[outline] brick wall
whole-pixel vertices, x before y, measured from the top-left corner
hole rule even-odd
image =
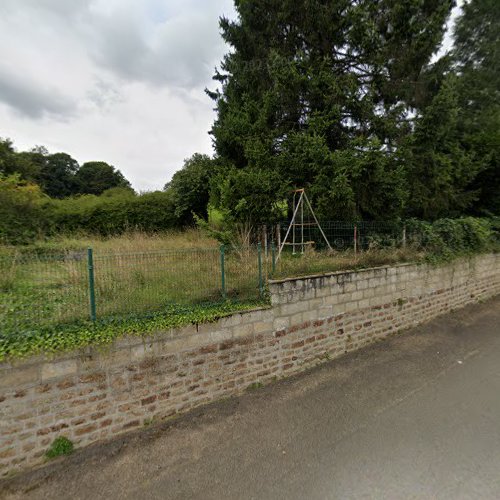
[[[47,359],[39,357],[13,364],[0,364],[0,475],[42,462],[46,450],[55,437],[62,435],[68,437],[79,447],[105,439],[225,396],[239,393],[255,383],[265,383],[300,371],[316,363],[342,355],[402,329],[408,328],[467,304],[500,293],[500,255],[483,255],[436,268],[425,265],[403,265],[272,282],[270,286],[272,308],[232,315],[213,324],[192,325],[188,327],[159,333],[147,338],[125,337],[104,349],[91,348]]]

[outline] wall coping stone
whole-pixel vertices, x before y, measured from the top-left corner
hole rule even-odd
[[[341,276],[347,275],[364,273],[372,271],[389,270],[387,269],[408,267],[416,265],[422,265],[422,263],[414,263],[408,262],[406,263],[402,263],[358,269],[359,270],[353,269],[331,272],[327,272],[288,278],[278,279],[274,280],[270,279],[268,284],[276,285],[295,282],[328,277]]]

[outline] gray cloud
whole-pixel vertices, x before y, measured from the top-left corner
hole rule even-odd
[[[87,96],[90,102],[102,110],[109,109],[118,104],[124,102],[125,99],[123,95],[117,87],[111,83],[98,78],[93,88],[87,92]]]
[[[40,118],[46,115],[54,115],[65,116],[72,115],[76,110],[76,103],[55,89],[49,88],[41,88],[39,84],[25,79],[7,72],[0,68],[0,101],[23,115],[33,118]]]
[[[77,44],[88,56],[90,61],[111,76],[115,75],[124,82],[140,82],[171,89],[187,90],[198,89],[202,92],[205,86],[210,84],[214,66],[218,63],[224,46],[218,32],[218,17],[222,14],[221,5],[232,5],[232,0],[219,0],[213,3],[201,0],[90,0],[2,0],[0,10],[6,23],[13,19],[22,25],[28,25],[30,18],[37,21],[38,36],[45,36],[42,30],[64,43]],[[73,110],[68,100],[38,86],[6,78],[1,84],[2,95],[0,99],[21,112],[35,118],[46,112],[62,115]],[[80,99],[86,98],[96,105],[110,102],[108,89],[88,82],[87,88],[80,92]],[[55,76],[60,68],[53,68]],[[22,41],[29,44],[30,38]],[[42,48],[39,57],[44,57]],[[40,75],[31,75],[38,80]],[[37,46],[31,46],[33,52]]]
[[[117,166],[138,190],[160,188],[182,164],[184,160],[196,151],[211,154],[212,144],[207,132],[214,120],[213,104],[204,93],[204,87],[210,85],[213,69],[226,50],[218,32],[218,16],[233,12],[233,0],[0,0],[0,122],[19,150],[28,149],[37,144],[43,144],[51,151],[66,151],[81,162],[99,159]]]
[[[149,19],[138,20],[130,10],[120,7],[110,15],[94,15],[88,25],[81,28],[89,47],[91,56],[96,63],[126,80],[141,81],[156,85],[192,88],[199,86],[203,88],[212,75],[214,65],[218,62],[223,47],[223,43],[217,29],[219,12],[216,8],[204,5],[204,9],[189,9],[165,19],[153,21]]]
[[[93,0],[22,0],[22,4],[20,4],[19,0],[2,0],[2,9],[5,13],[10,14],[19,12],[21,10],[31,10],[37,13],[45,13],[57,15],[64,17],[67,20],[81,14],[81,12],[87,10],[92,1]],[[21,5],[23,9],[19,9]]]

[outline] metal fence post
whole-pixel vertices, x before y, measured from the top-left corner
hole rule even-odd
[[[259,283],[259,291],[261,298],[263,295],[263,285],[262,264],[262,252],[261,243],[257,243],[258,257],[258,263]]]
[[[96,310],[95,287],[94,271],[93,256],[93,252],[92,248],[88,248],[87,256],[88,266],[88,273],[89,295],[90,317],[92,321],[96,321]]]
[[[354,225],[354,253],[357,254],[357,225]]]
[[[221,282],[222,296],[225,300],[226,298],[226,293],[225,274],[225,246],[224,244],[220,246],[220,254],[221,276]]]
[[[402,244],[403,248],[406,248],[406,225],[405,223],[403,227],[402,238]]]
[[[272,242],[271,247],[272,269],[271,267],[272,273],[272,275],[274,275],[276,268],[276,247],[274,242]]]

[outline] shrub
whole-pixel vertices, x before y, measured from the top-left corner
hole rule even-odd
[[[25,181],[21,180],[18,174],[12,175],[7,177],[0,174],[0,242],[10,244],[25,244],[31,242],[42,233],[47,231],[50,222],[45,217],[42,205],[45,197],[38,186],[30,184]]]
[[[493,220],[469,217],[465,217],[457,219],[439,219],[431,223],[413,219],[408,222],[407,227],[410,242],[420,248],[424,249],[432,255],[446,258],[454,255],[475,252],[485,251],[492,248],[498,238],[498,234],[495,230]]]
[[[118,189],[107,192],[100,196],[87,195],[59,200],[52,200],[47,206],[47,211],[49,218],[53,219],[57,231],[64,233],[84,232],[103,235],[113,235],[120,234],[130,229],[135,229],[145,231],[158,231],[172,229],[178,224],[171,192],[154,192],[136,195],[131,190]]]

